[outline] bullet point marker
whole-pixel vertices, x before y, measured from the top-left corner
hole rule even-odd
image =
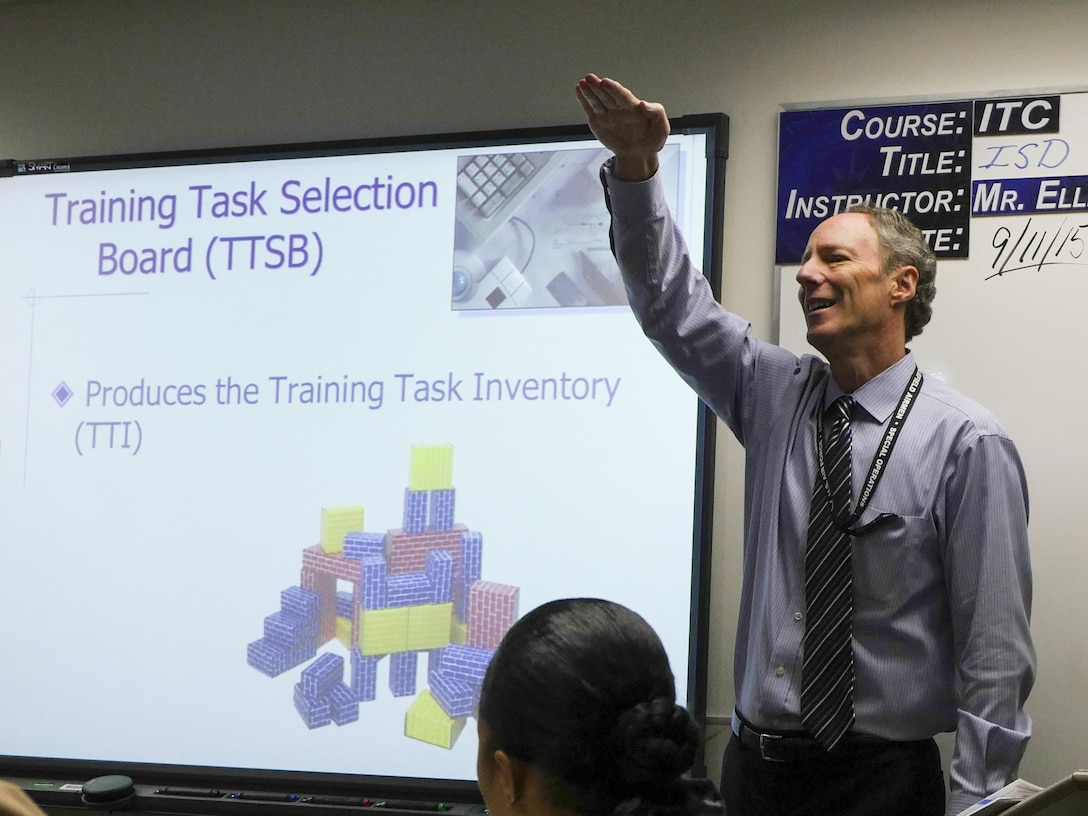
[[[54,390],[51,394],[60,407],[64,407],[74,394],[74,393],[65,382],[62,381]]]

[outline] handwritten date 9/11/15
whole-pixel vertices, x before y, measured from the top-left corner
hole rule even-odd
[[[1033,219],[1029,217],[1019,232],[1007,227],[999,227],[993,235],[992,246],[997,251],[991,264],[992,274],[986,276],[987,280],[1011,272],[1029,269],[1042,270],[1044,266],[1063,265],[1088,265],[1088,260],[1085,256],[1086,242],[1088,223],[1072,223],[1066,218],[1055,228],[1040,228],[1033,225]]]

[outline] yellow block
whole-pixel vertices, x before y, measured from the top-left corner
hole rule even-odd
[[[448,646],[450,642],[452,615],[452,603],[408,606],[409,613],[407,643],[407,648],[414,651],[427,650]]]
[[[345,533],[364,530],[364,507],[356,505],[346,506],[325,507],[321,509],[321,525],[320,544],[324,553],[338,553],[343,551],[343,540]]]
[[[467,645],[467,622],[463,622],[453,619],[450,631],[450,642],[459,645]]]
[[[441,444],[439,445],[412,445],[410,449],[409,486],[410,490],[431,490],[448,489],[452,487],[453,453],[453,444]]]
[[[373,656],[408,651],[407,638],[410,606],[376,610],[360,610],[358,632],[359,648],[364,656]]]
[[[466,717],[450,718],[434,699],[427,689],[419,694],[406,713],[405,720],[405,736],[449,749],[454,746],[467,721]]]
[[[342,617],[336,617],[336,631],[335,635],[338,641],[343,644],[345,648],[350,650],[353,644],[351,639],[352,629],[352,620]]]

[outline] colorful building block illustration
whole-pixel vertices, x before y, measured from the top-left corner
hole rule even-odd
[[[404,736],[451,749],[478,705],[480,686],[496,645],[518,616],[519,588],[483,579],[483,535],[455,521],[456,491],[452,483],[453,446],[449,445],[412,445],[409,458],[409,478],[400,515],[401,527],[381,532],[364,530],[364,508],[357,506],[322,507],[319,543],[303,549],[299,585],[282,590],[279,609],[264,619],[264,637],[247,645],[247,663],[272,678],[309,661],[293,691],[293,703],[306,726],[312,730],[332,723],[343,726],[361,719],[360,703],[377,700],[378,668],[387,661],[389,693],[394,697],[416,696],[406,714]],[[419,655],[426,655],[426,686],[417,695]],[[348,658],[327,651],[318,656],[318,649],[338,640]]]

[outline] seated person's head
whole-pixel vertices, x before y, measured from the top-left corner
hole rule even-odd
[[[575,599],[550,602],[528,613],[511,628],[496,651],[483,682],[478,717],[479,736],[478,779],[491,816],[566,813],[588,816],[641,816],[651,814],[720,814],[718,794],[710,782],[680,778],[692,765],[700,743],[700,731],[686,710],[675,703],[675,683],[664,647],[646,620],[623,606],[603,600]]]

